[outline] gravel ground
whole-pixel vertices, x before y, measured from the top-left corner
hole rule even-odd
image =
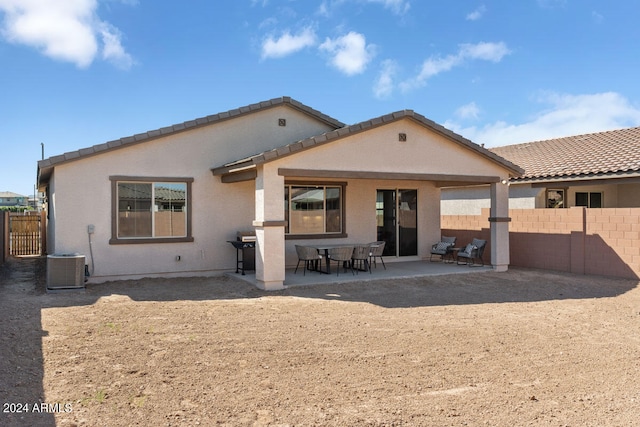
[[[12,260],[0,269],[0,426],[439,426],[638,426],[640,413],[640,291],[637,281],[517,269],[504,273],[486,273],[302,287],[266,293],[232,277],[126,281],[87,286],[86,292],[44,293],[43,259]]]

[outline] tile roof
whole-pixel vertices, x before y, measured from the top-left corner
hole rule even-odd
[[[286,105],[310,115],[323,122],[335,128],[343,127],[344,123],[303,104],[289,97],[284,96],[234,109],[216,114],[203,117],[166,127],[126,137],[74,151],[51,157],[38,162],[38,180],[39,184],[47,182],[52,170],[56,165],[103,153],[105,152],[181,132],[235,118],[282,105]]]
[[[264,163],[307,149],[334,141],[356,133],[365,131],[406,118],[411,119],[441,135],[509,169],[514,176],[519,176],[523,171],[519,166],[494,153],[411,110],[402,110],[338,129],[292,143],[220,166],[211,170],[216,175],[222,175],[235,170],[246,169],[255,165]]]
[[[554,180],[572,178],[584,178],[610,176],[626,176],[640,174],[640,127],[579,135],[541,141],[537,141],[500,147],[490,148],[492,152],[522,167],[525,173],[512,181]]]

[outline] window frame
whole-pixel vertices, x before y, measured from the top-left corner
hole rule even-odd
[[[602,208],[604,204],[603,202],[604,200],[603,192],[599,191],[591,192],[584,191],[580,192],[576,191],[575,194],[575,207],[582,207],[593,208],[593,203],[592,196],[597,194],[600,198],[600,206],[596,208]],[[586,196],[586,205],[578,204],[578,195],[582,195]]]
[[[285,216],[287,219],[287,224],[285,228],[285,240],[317,239],[338,238],[344,238],[348,237],[346,229],[346,191],[347,183],[343,182],[323,181],[319,182],[309,181],[285,181],[285,197],[289,189],[289,196],[291,193],[291,187],[321,187],[325,188],[325,196],[327,187],[340,188],[340,222],[341,232],[320,233],[312,234],[308,233],[290,234],[290,198],[285,208]],[[326,200],[325,198],[324,205],[325,212],[324,217],[326,218]],[[326,230],[326,220],[325,220],[324,226]],[[286,198],[283,202],[287,201]]]
[[[108,244],[139,244],[162,243],[170,243],[193,242],[192,229],[192,188],[193,178],[181,177],[156,177],[124,176],[110,176],[111,186],[111,238]],[[153,185],[159,183],[175,183],[186,184],[186,236],[174,237],[118,237],[118,215],[119,211],[118,186],[120,182],[147,183]]]

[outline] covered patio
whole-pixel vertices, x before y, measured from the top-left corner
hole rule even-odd
[[[256,286],[268,290],[278,290],[304,279],[291,276],[289,268],[297,262],[295,245],[357,245],[384,240],[388,256],[398,266],[382,274],[380,265],[375,273],[401,277],[409,274],[444,274],[461,269],[448,264],[441,273],[435,265],[420,265],[418,272],[406,267],[413,261],[422,262],[429,257],[431,245],[440,240],[440,188],[454,186],[489,185],[491,189],[491,253],[489,258],[495,271],[506,271],[509,263],[508,204],[508,179],[521,173],[521,169],[475,144],[410,110],[406,110],[283,146],[213,168],[212,172],[223,183],[235,186],[248,200],[253,199],[255,215],[251,225],[256,234]],[[328,277],[318,277],[314,281],[334,281]],[[252,190],[243,183],[254,181]],[[364,280],[361,273],[355,280]]]
[[[492,265],[478,266],[458,265],[454,263],[433,262],[425,261],[401,261],[389,262],[385,259],[386,269],[378,262],[377,267],[373,266],[371,273],[360,271],[353,275],[350,270],[341,269],[338,276],[334,270],[331,274],[324,274],[314,271],[307,271],[303,274],[302,265],[294,275],[294,269],[288,268],[285,271],[284,288],[316,285],[381,280],[397,280],[409,278],[455,274],[473,274],[493,271]],[[243,280],[254,285],[258,285],[255,272],[251,271],[242,275],[238,273],[227,273],[227,275]]]

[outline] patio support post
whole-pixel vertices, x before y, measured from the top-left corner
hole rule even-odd
[[[284,206],[284,177],[277,175],[277,169],[264,166],[258,168],[255,184],[255,219],[253,223],[256,233],[256,258],[255,263],[257,287],[266,290],[276,290],[284,288],[285,268],[285,233]]]
[[[490,222],[491,246],[491,260],[494,270],[499,271],[507,271],[509,263],[509,222],[512,220],[509,217],[509,186],[504,182],[491,183],[491,206],[489,222]]]

